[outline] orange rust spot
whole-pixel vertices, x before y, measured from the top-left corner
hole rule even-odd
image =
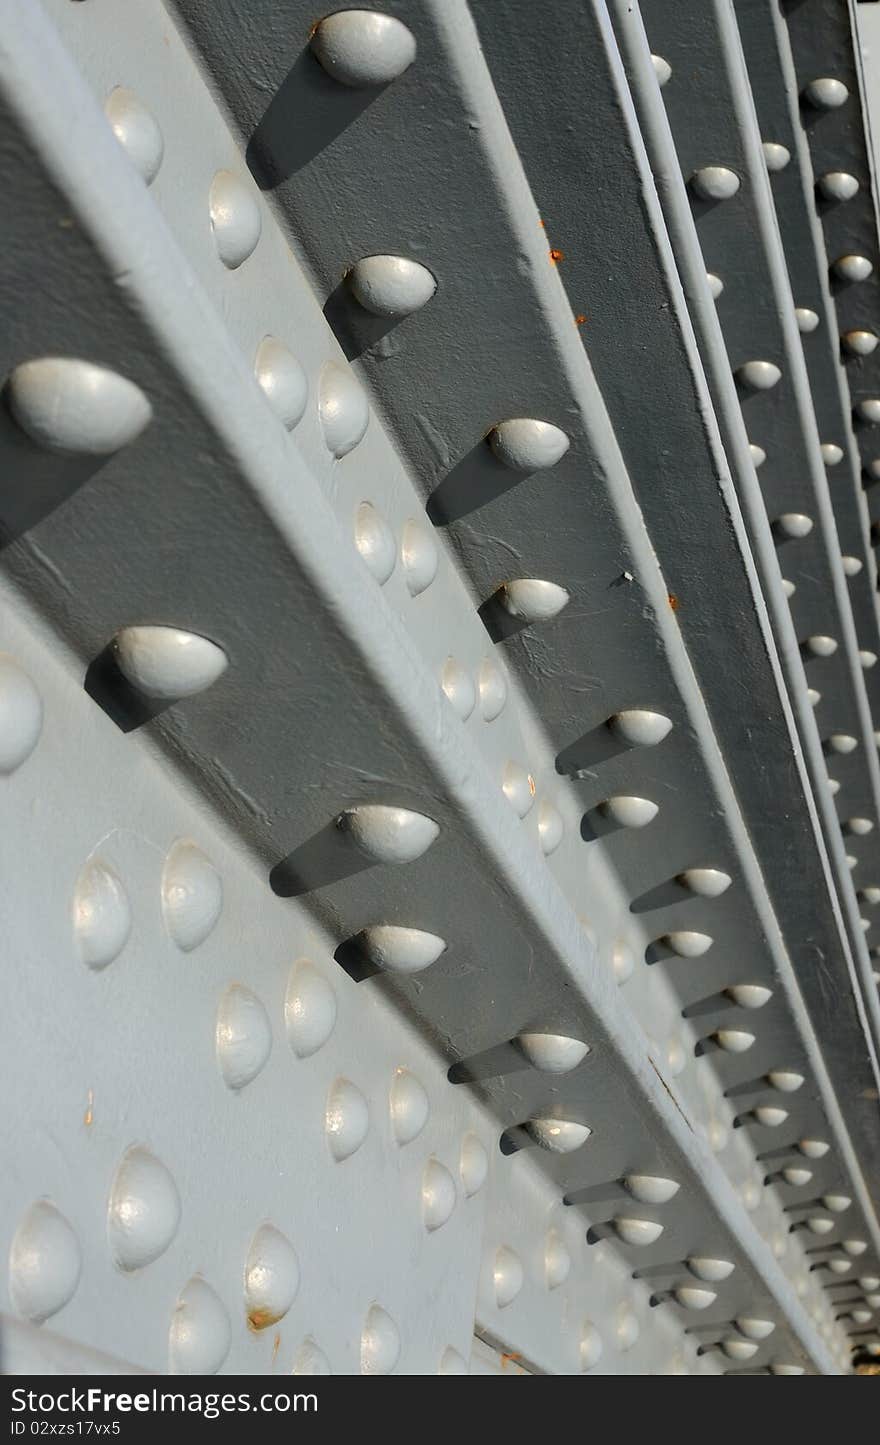
[[[675,594],[670,593],[667,600],[671,610],[677,611],[679,607],[679,600]]]
[[[575,325],[580,326],[586,324],[588,320],[587,315],[579,314],[575,316]]]
[[[522,1358],[520,1352],[502,1352],[501,1357],[502,1370],[505,1370],[510,1363],[514,1363]]]
[[[536,794],[536,784],[534,779],[532,775],[528,775],[528,782],[530,794],[533,798]]]
[[[83,1122],[86,1127],[90,1127],[93,1122],[93,1113],[94,1093],[90,1088],[87,1092],[87,1107],[84,1115]]]
[[[540,218],[538,224],[539,222],[540,227],[546,229],[546,224],[544,220]]]
[[[564,260],[564,253],[558,249],[551,249],[549,253],[550,259],[553,264],[558,264]]]
[[[275,1312],[268,1309],[254,1309],[249,1312],[247,1318],[249,1328],[255,1332],[261,1331],[276,1323],[282,1317]]]
[[[273,1343],[272,1362],[273,1366],[279,1351],[281,1340],[280,1332],[276,1332]]]

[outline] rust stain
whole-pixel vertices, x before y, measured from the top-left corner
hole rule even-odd
[[[93,1115],[94,1093],[90,1088],[87,1092],[87,1107],[83,1118],[83,1122],[86,1127],[90,1127],[93,1122]]]
[[[679,609],[679,600],[675,594],[669,593],[668,596],[668,603],[671,610],[675,612]]]
[[[574,319],[577,326],[581,326],[587,323],[588,317],[582,314],[577,314]]]
[[[272,1356],[271,1361],[273,1367],[279,1352],[281,1340],[280,1332],[276,1332],[274,1339]]]
[[[254,1332],[259,1332],[278,1322],[281,1316],[276,1312],[269,1309],[261,1309],[257,1308],[250,1311],[247,1317],[248,1327]]]
[[[538,224],[539,224],[541,228],[546,229],[546,224],[544,220],[539,218],[539,220]]]
[[[534,798],[536,794],[536,784],[534,779],[532,775],[528,775],[528,783],[530,794]]]
[[[549,253],[550,259],[553,264],[558,264],[564,260],[564,253],[558,249],[551,249]]]
[[[515,1352],[502,1352],[501,1357],[502,1370],[505,1370],[510,1363],[515,1363],[522,1358],[521,1353],[513,1351]]]

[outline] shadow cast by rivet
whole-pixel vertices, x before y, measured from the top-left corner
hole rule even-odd
[[[696,896],[674,878],[667,880],[642,894],[630,903],[630,913],[641,914],[675,905],[681,906],[685,901],[696,901]]]
[[[267,107],[247,145],[246,162],[261,190],[271,190],[295,174],[324,150],[368,108],[386,87],[349,87],[334,80],[325,72],[307,46],[299,55]]]
[[[615,736],[604,720],[560,751],[555,760],[556,772],[571,779],[592,778],[592,768],[629,750],[629,745]]]
[[[366,354],[407,318],[404,317],[382,317],[374,315],[361,306],[352,294],[348,281],[344,278],[329,295],[323,309],[324,315],[347,359],[353,361]]]
[[[527,619],[513,616],[504,606],[497,595],[493,594],[478,609],[478,614],[485,627],[488,634],[493,643],[503,643],[514,638],[529,626]]]
[[[353,876],[373,866],[372,861],[359,853],[351,841],[341,830],[334,819],[275,865],[269,875],[270,886],[276,895],[283,898],[298,897]]]
[[[64,503],[106,463],[106,457],[57,452],[36,445],[20,429],[11,415],[4,395],[0,404],[0,548],[7,546],[25,534]]]
[[[426,509],[429,519],[437,526],[444,526],[457,522],[497,499],[527,480],[527,474],[515,471],[498,461],[486,439],[482,438],[447,474],[427,499]]]
[[[513,1041],[507,1041],[469,1057],[456,1061],[448,1070],[447,1077],[451,1084],[469,1084],[517,1072],[522,1072],[533,1067]]]
[[[382,974],[382,969],[368,957],[357,936],[345,940],[339,945],[334,954],[334,959],[353,981],[359,983]]]
[[[718,992],[687,1005],[681,1012],[682,1018],[686,1019],[695,1018],[728,1010],[737,1007],[733,1000],[723,993]]]
[[[136,730],[168,710],[174,700],[148,698],[132,686],[119,669],[113,644],[109,644],[90,664],[84,678],[84,690],[120,730],[126,733]]]

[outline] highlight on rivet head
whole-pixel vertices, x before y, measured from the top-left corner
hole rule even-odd
[[[368,1311],[361,1334],[360,1371],[362,1375],[385,1375],[391,1373],[399,1359],[401,1344],[398,1328],[390,1316],[381,1306],[374,1304]]]
[[[502,779],[502,792],[520,818],[525,817],[531,809],[535,800],[536,788],[534,777],[518,764],[510,761],[505,767]]]
[[[536,1144],[543,1149],[553,1153],[564,1154],[573,1152],[584,1144],[592,1132],[589,1127],[575,1122],[550,1118],[540,1118],[527,1121],[523,1127]]]
[[[132,924],[131,906],[124,886],[112,868],[97,857],[88,862],[77,879],[73,895],[73,928],[78,949],[83,962],[93,969],[103,969],[119,955],[129,938]]]
[[[729,1336],[720,1342],[720,1348],[727,1357],[734,1360],[743,1362],[751,1358],[757,1353],[758,1344],[743,1339]]]
[[[830,1144],[825,1141],[811,1138],[801,1139],[796,1147],[804,1156],[813,1160],[817,1160],[823,1158],[830,1151]]]
[[[868,1246],[866,1241],[859,1239],[847,1239],[842,1242],[842,1247],[845,1252],[852,1257],[859,1257],[867,1251]]]
[[[193,696],[207,689],[222,675],[228,664],[227,656],[219,646],[203,636],[169,626],[128,626],[117,633],[113,641],[114,656],[121,673],[135,689],[151,698],[167,701],[173,701]]]
[[[724,289],[724,285],[723,281],[717,274],[711,273],[707,273],[706,279],[712,300],[718,300]]]
[[[672,75],[672,69],[668,62],[662,57],[652,53],[651,59],[659,87],[663,87],[667,84]]]
[[[664,935],[663,941],[675,955],[686,958],[695,958],[700,957],[706,953],[712,945],[713,939],[709,936],[699,932],[688,930],[677,930]]]
[[[23,764],[35,748],[42,729],[43,711],[40,695],[27,673],[9,656],[0,653],[0,775],[8,776]]]
[[[268,1061],[272,1046],[272,1033],[270,1021],[265,1007],[252,991],[239,984],[234,984],[225,991],[218,1008],[216,1023],[216,1052],[218,1065],[224,1081],[231,1090],[239,1091],[254,1080]]]
[[[873,820],[863,817],[857,816],[847,819],[843,826],[845,831],[856,836],[865,836],[873,831],[874,825]]]
[[[806,639],[805,647],[808,652],[817,657],[824,658],[830,657],[837,651],[838,645],[837,640],[826,635],[814,634]]]
[[[857,748],[858,744],[857,739],[851,735],[842,733],[834,733],[829,736],[828,741],[828,745],[830,750],[838,754],[845,755],[852,753]]]
[[[357,940],[363,952],[375,966],[394,973],[411,974],[423,971],[437,961],[446,948],[446,942],[437,935],[410,927],[395,925],[381,924],[368,927],[358,935]]]
[[[823,1205],[833,1213],[842,1213],[847,1211],[852,1205],[852,1199],[847,1195],[836,1193],[827,1193],[822,1196],[821,1201]]]
[[[527,1032],[518,1035],[516,1042],[522,1052],[531,1064],[541,1072],[556,1074],[561,1074],[569,1072],[580,1064],[589,1052],[589,1045],[577,1039],[562,1035],[545,1033]]]
[[[632,948],[623,940],[618,940],[613,944],[611,962],[614,979],[618,986],[622,985],[632,976],[635,966],[635,957]]]
[[[680,1186],[676,1181],[658,1176],[639,1174],[629,1174],[622,1179],[622,1184],[627,1193],[639,1202],[654,1205],[661,1205],[667,1203],[678,1193]]]
[[[860,574],[863,568],[863,561],[859,558],[854,556],[843,554],[841,560],[844,572],[847,577],[852,577]]]
[[[704,1282],[711,1283],[718,1283],[723,1281],[731,1275],[734,1269],[734,1265],[731,1261],[707,1256],[691,1256],[686,1260],[687,1267],[694,1277]]]
[[[832,1232],[835,1227],[835,1222],[826,1216],[818,1215],[807,1217],[804,1222],[806,1229],[810,1232],[817,1235],[823,1235]]]
[[[545,856],[549,856],[557,849],[561,842],[564,834],[564,824],[562,816],[558,809],[545,798],[539,805],[538,814],[538,832],[541,849]]]
[[[222,909],[223,891],[221,878],[213,864],[195,843],[186,839],[175,842],[164,862],[161,885],[162,910],[165,926],[171,938],[183,952],[191,952],[209,936],[219,919]]]
[[[638,1219],[626,1216],[619,1216],[612,1219],[611,1224],[614,1233],[627,1245],[638,1247],[646,1247],[654,1244],[663,1232],[663,1225],[654,1221]]]
[[[428,1160],[423,1172],[421,1192],[423,1218],[426,1229],[432,1232],[442,1227],[453,1213],[456,1201],[456,1187],[453,1177],[447,1168],[434,1158]]]
[[[9,1257],[9,1290],[12,1303],[17,1312],[35,1324],[39,1324],[59,1312],[74,1295],[81,1275],[82,1261],[80,1246],[73,1228],[63,1214],[48,1200],[42,1199],[31,1205],[18,1226],[11,1245]]]
[[[752,1112],[756,1122],[764,1127],[773,1128],[779,1127],[789,1118],[788,1110],[772,1105],[757,1105]]]
[[[453,708],[464,722],[470,717],[476,705],[477,691],[475,682],[468,670],[456,659],[450,656],[446,661],[441,672],[441,689]]]
[[[469,1132],[462,1141],[459,1165],[459,1172],[464,1192],[467,1197],[473,1197],[485,1184],[489,1171],[489,1156],[483,1144],[475,1134]]]
[[[824,443],[820,445],[820,453],[823,461],[826,466],[832,466],[837,465],[842,461],[844,454],[843,449],[835,443]]]
[[[353,87],[376,87],[388,84],[402,74],[414,61],[416,54],[416,41],[410,30],[395,17],[364,9],[350,9],[328,14],[316,27],[311,38],[311,50],[325,71],[338,82]]]
[[[558,615],[570,600],[568,592],[562,587],[552,582],[539,579],[525,578],[514,580],[502,585],[496,594],[501,606],[513,617],[528,623],[538,623],[547,621]]]
[[[614,714],[608,721],[608,727],[614,735],[631,746],[654,746],[662,742],[672,729],[672,721],[662,714],[644,709],[629,709]]]
[[[739,1007],[751,1010],[763,1008],[772,996],[772,990],[763,985],[753,984],[740,984],[730,986],[724,990],[726,995]]]
[[[426,1090],[418,1078],[406,1068],[398,1068],[395,1073],[390,1090],[389,1103],[392,1131],[397,1143],[402,1147],[414,1141],[426,1125],[430,1112],[430,1104]]]
[[[743,1053],[752,1048],[756,1040],[754,1035],[741,1030],[719,1029],[712,1036],[719,1048],[726,1052],[735,1053]]]
[[[674,1288],[673,1295],[677,1303],[683,1308],[689,1311],[701,1311],[710,1307],[717,1299],[716,1292],[689,1285],[682,1285]]]
[[[783,513],[777,517],[774,523],[774,529],[779,536],[788,539],[803,539],[813,530],[813,520],[809,516],[799,513]]]
[[[290,350],[274,337],[268,335],[261,342],[257,350],[254,363],[255,377],[275,413],[288,431],[294,429],[303,417],[308,399],[308,381],[303,367]]]
[[[117,87],[110,94],[105,105],[105,113],[116,138],[136,170],[148,185],[154,180],[160,169],[164,154],[164,143],[161,130],[154,116],[133,91],[123,87]]]
[[[880,338],[872,331],[861,329],[853,329],[843,333],[842,342],[846,350],[855,355],[864,357],[872,354],[876,349]]]
[[[180,1198],[172,1176],[162,1163],[144,1147],[136,1146],[128,1151],[118,1167],[110,1192],[107,1223],[108,1239],[114,1261],[119,1268],[127,1272],[142,1268],[154,1261],[168,1248],[177,1231],[181,1215]]]
[[[255,1331],[261,1331],[278,1322],[287,1314],[296,1296],[300,1281],[300,1271],[297,1255],[286,1236],[271,1224],[265,1223],[257,1230],[251,1242],[244,1268],[244,1304],[248,1326]]]
[[[561,429],[546,421],[528,418],[513,418],[497,424],[489,434],[489,443],[496,458],[505,465],[513,470],[526,474],[552,467],[565,455],[570,445],[569,438]]]
[[[773,1088],[784,1093],[795,1093],[805,1084],[804,1076],[792,1070],[777,1070],[769,1070],[766,1076],[768,1084]]]
[[[600,1333],[592,1322],[586,1321],[582,1327],[580,1339],[579,1351],[581,1372],[587,1371],[597,1364],[602,1355],[603,1345]]]
[[[364,257],[351,268],[346,279],[353,296],[364,309],[376,316],[386,318],[404,318],[419,310],[431,300],[437,288],[436,278],[422,263],[402,256],[384,254]]]
[[[763,465],[766,460],[766,451],[760,446],[750,442],[749,447],[750,455],[754,466],[757,470]]]
[[[290,1046],[298,1058],[309,1058],[329,1040],[335,1026],[337,1013],[336,995],[331,984],[308,959],[300,959],[291,969],[286,992],[284,1009],[286,1030]]]
[[[504,1308],[511,1304],[520,1292],[524,1283],[524,1273],[522,1264],[516,1253],[507,1246],[502,1246],[496,1251],[493,1267],[493,1279],[496,1305],[500,1308]]]
[[[803,1167],[790,1165],[783,1167],[780,1171],[780,1176],[784,1182],[792,1187],[802,1188],[813,1179],[813,1171]]]
[[[644,827],[656,817],[659,810],[657,805],[651,800],[639,797],[623,795],[616,795],[607,799],[599,805],[600,812],[607,818],[623,828],[639,829]]]
[[[365,501],[360,504],[355,515],[354,538],[357,550],[367,567],[379,585],[383,585],[393,573],[397,552],[394,534],[386,520],[371,503]]]
[[[731,886],[732,880],[729,874],[717,869],[706,867],[698,867],[685,870],[678,877],[678,881],[692,893],[705,898],[715,898],[721,896]]]
[[[188,1283],[177,1299],[169,1332],[169,1373],[177,1375],[211,1375],[218,1371],[228,1355],[232,1338],[230,1321],[224,1305],[215,1291],[200,1276],[194,1276]]]
[[[360,1090],[350,1080],[340,1077],[333,1084],[328,1096],[325,1113],[325,1129],[331,1153],[337,1162],[341,1162],[353,1155],[363,1144],[369,1128],[369,1112],[366,1100]]]
[[[572,1266],[572,1257],[565,1242],[556,1230],[551,1229],[546,1236],[544,1252],[545,1280],[549,1291],[557,1288],[566,1281],[570,1274]]]
[[[11,414],[22,431],[37,445],[48,450],[77,455],[109,456],[134,441],[151,420],[152,408],[144,393],[131,381],[111,369],[87,361],[69,357],[48,356],[22,363],[12,371],[5,384],[5,394]]]
[[[440,834],[439,826],[431,817],[400,807],[376,804],[362,804],[345,811],[337,818],[337,826],[363,854],[377,863],[400,865],[412,862],[423,855]]]
[[[852,174],[840,171],[832,171],[822,174],[818,179],[817,184],[820,191],[826,199],[842,202],[852,199],[859,190],[859,180]]]
[[[857,415],[863,420],[872,424],[876,424],[880,423],[880,398],[868,398],[860,401],[855,408]]]
[[[699,197],[706,200],[719,201],[732,198],[740,188],[740,178],[732,169],[722,166],[712,165],[696,170],[691,179],[691,185]]]
[[[875,666],[877,662],[877,654],[870,650],[866,649],[860,649],[858,655],[860,664],[864,670],[869,670]]]
[[[737,375],[743,384],[754,390],[762,391],[771,389],[777,385],[781,378],[782,373],[779,367],[773,363],[765,360],[752,360],[745,363],[738,368]]]
[[[505,707],[508,695],[508,686],[504,672],[490,659],[485,659],[481,664],[478,678],[480,711],[485,722],[492,722],[499,716]]]
[[[800,307],[795,309],[795,316],[799,331],[803,334],[808,334],[813,332],[818,328],[820,321],[819,315],[813,310],[809,308]]]
[[[846,254],[834,260],[833,270],[839,278],[851,283],[858,283],[867,279],[873,273],[873,263],[866,257],[859,254]]]
[[[762,148],[768,172],[772,173],[781,171],[787,167],[791,159],[790,151],[782,143],[772,142],[763,142]]]
[[[440,561],[436,542],[425,524],[411,518],[404,526],[401,541],[401,557],[407,588],[411,596],[416,597],[426,590],[435,579]]]
[[[846,103],[849,93],[847,86],[838,79],[830,77],[818,77],[809,82],[804,89],[804,95],[811,105],[820,109],[837,109]]]
[[[334,362],[327,362],[320,374],[318,407],[319,418],[326,447],[337,459],[341,459],[355,448],[363,438],[368,427],[370,415],[367,397],[352,371]]]
[[[237,269],[253,253],[260,239],[262,223],[260,206],[252,183],[248,183],[243,177],[229,170],[220,170],[214,175],[209,194],[209,209],[211,225],[218,254],[224,265],[231,270]]]

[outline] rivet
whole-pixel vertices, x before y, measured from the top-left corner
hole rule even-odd
[[[755,984],[732,985],[725,989],[725,993],[737,1006],[751,1010],[755,1010],[764,1007],[772,996],[772,990],[764,986]]]
[[[361,1335],[360,1368],[361,1375],[386,1375],[392,1372],[399,1359],[401,1344],[399,1332],[396,1325],[388,1313],[375,1303],[368,1312]]]
[[[772,1105],[758,1105],[752,1111],[753,1116],[758,1124],[764,1127],[774,1128],[779,1127],[788,1119],[789,1115],[787,1110]]]
[[[738,1339],[730,1337],[720,1341],[720,1347],[723,1353],[729,1358],[743,1362],[751,1358],[757,1353],[758,1345],[743,1339]]]
[[[698,1279],[704,1282],[715,1283],[721,1282],[729,1277],[734,1269],[734,1264],[729,1261],[706,1256],[690,1256],[686,1262],[689,1271]]]
[[[762,1341],[770,1336],[776,1328],[774,1322],[752,1317],[738,1317],[734,1322],[739,1332],[747,1338],[756,1341]]]
[[[847,577],[852,577],[860,574],[863,568],[863,564],[861,559],[857,557],[848,555],[842,555],[841,560],[844,572]]]
[[[859,190],[859,182],[856,177],[848,173],[840,171],[833,171],[822,174],[818,179],[817,183],[820,190],[827,199],[843,202],[853,198]]]
[[[786,168],[792,158],[790,152],[783,144],[772,142],[764,142],[762,146],[766,167],[769,172],[779,172]]]
[[[355,545],[362,559],[379,585],[383,585],[392,575],[396,560],[396,545],[394,535],[388,523],[371,503],[363,501],[357,509],[354,531]]]
[[[252,1239],[246,1260],[244,1274],[244,1301],[247,1323],[252,1330],[259,1331],[267,1328],[281,1320],[288,1312],[297,1294],[300,1281],[300,1271],[297,1256],[288,1239],[271,1224],[264,1224],[257,1231]]]
[[[859,1239],[850,1239],[842,1241],[842,1247],[845,1252],[852,1257],[859,1257],[867,1251],[867,1242]]]
[[[311,50],[328,75],[340,83],[354,87],[386,85],[401,75],[414,61],[416,54],[416,41],[410,30],[395,17],[368,10],[353,9],[335,12],[321,20],[311,37]]]
[[[615,736],[633,746],[655,746],[664,740],[671,730],[673,725],[670,719],[659,713],[641,709],[631,709],[616,713],[608,721],[608,727]]]
[[[202,1279],[197,1276],[191,1279],[177,1299],[169,1333],[169,1373],[177,1375],[212,1375],[218,1371],[227,1357],[231,1344],[231,1328],[228,1315],[216,1292]]]
[[[578,1066],[590,1051],[588,1045],[577,1039],[562,1035],[543,1033],[528,1032],[520,1034],[517,1038],[517,1044],[530,1063],[540,1071],[553,1074],[561,1074],[569,1072]]]
[[[852,1201],[850,1197],[842,1194],[830,1193],[822,1196],[821,1201],[823,1205],[833,1213],[842,1213],[847,1211],[852,1205]]]
[[[79,455],[96,456],[110,455],[134,441],[151,420],[152,408],[144,393],[130,380],[107,368],[80,359],[50,356],[22,363],[13,370],[7,381],[5,391],[11,413],[17,424],[35,444],[49,450]]]
[[[721,870],[707,867],[686,869],[677,877],[682,886],[697,895],[706,898],[715,898],[721,896],[731,886],[732,880],[730,876]]]
[[[751,360],[740,366],[737,370],[737,375],[741,382],[752,389],[762,391],[771,389],[777,385],[782,375],[780,368],[773,363],[765,360]]]
[[[237,269],[253,253],[260,239],[262,225],[261,210],[252,186],[240,176],[228,170],[220,170],[214,175],[209,194],[209,212],[215,242],[220,259],[229,270]]]
[[[404,318],[423,308],[436,292],[437,282],[432,273],[422,264],[402,256],[383,254],[362,258],[352,268],[347,277],[348,285],[358,303],[371,314],[385,318]]]
[[[226,669],[228,662],[225,652],[213,642],[202,636],[169,626],[128,626],[117,633],[113,641],[114,658],[126,680],[136,689],[150,698],[173,701],[196,695],[211,686]]]
[[[377,863],[401,865],[412,862],[422,856],[438,837],[440,829],[437,823],[429,817],[404,808],[377,804],[363,804],[343,812],[337,819],[338,827],[362,853]]]
[[[468,1198],[474,1196],[483,1186],[488,1176],[489,1166],[489,1156],[484,1146],[474,1133],[466,1134],[462,1141],[459,1166],[459,1172],[465,1194]]]
[[[775,1362],[768,1366],[771,1374],[781,1376],[800,1376],[805,1374],[804,1367],[799,1365],[779,1362]]]
[[[136,170],[149,186],[160,169],[164,154],[164,144],[161,130],[153,115],[132,91],[119,86],[110,93],[105,105],[105,113],[116,138]]]
[[[494,721],[502,712],[507,700],[508,692],[507,682],[504,673],[490,659],[485,659],[481,665],[479,675],[479,693],[480,709],[483,719],[487,722]]]
[[[80,1246],[72,1226],[56,1207],[47,1200],[39,1200],[28,1209],[14,1235],[9,1256],[9,1290],[13,1306],[18,1313],[38,1325],[60,1311],[74,1295],[81,1275],[82,1261]]]
[[[447,699],[461,718],[466,721],[472,713],[476,705],[477,692],[475,684],[469,672],[454,657],[449,657],[444,664],[441,674],[441,688]]]
[[[856,254],[847,254],[837,258],[833,264],[833,269],[837,276],[850,283],[859,283],[867,279],[873,273],[873,264],[867,257]]]
[[[877,654],[872,651],[865,649],[860,649],[858,653],[860,664],[864,670],[869,670],[875,666],[877,662]]]
[[[617,795],[607,799],[599,805],[599,809],[604,816],[624,828],[640,829],[650,823],[656,816],[659,810],[657,804],[650,800],[636,796]]]
[[[711,946],[713,941],[711,937],[702,933],[688,930],[678,930],[666,934],[662,941],[678,956],[688,958],[697,958],[706,953]]]
[[[874,824],[872,820],[864,817],[853,817],[845,821],[843,826],[845,831],[857,836],[865,836],[873,831]]]
[[[302,960],[293,965],[286,992],[284,1009],[287,1036],[292,1049],[299,1058],[309,1058],[320,1049],[329,1038],[335,1026],[337,1011],[336,995],[330,983],[308,960]]]
[[[717,1292],[686,1285],[675,1287],[672,1293],[677,1303],[683,1308],[689,1311],[701,1311],[711,1306],[717,1299]]]
[[[785,1183],[793,1187],[803,1187],[813,1179],[813,1171],[802,1167],[794,1166],[786,1166],[780,1172],[780,1176]]]
[[[830,1146],[827,1142],[815,1139],[806,1138],[800,1141],[796,1147],[804,1156],[813,1160],[817,1160],[822,1158],[829,1152]]]
[[[173,845],[165,859],[161,884],[161,901],[165,926],[174,943],[184,952],[191,952],[210,935],[221,914],[223,899],[222,881],[216,869],[199,847],[189,840],[180,840]]]
[[[808,334],[814,332],[818,327],[820,323],[820,317],[815,311],[809,308],[800,307],[795,309],[795,316],[799,331],[804,334]]]
[[[843,334],[842,341],[845,348],[852,353],[859,356],[868,356],[874,352],[880,339],[876,334],[871,331],[860,329],[852,329]]]
[[[413,974],[422,971],[435,963],[445,950],[447,945],[443,939],[431,933],[409,927],[385,924],[369,926],[356,937],[362,950],[374,965],[384,970],[402,974]]]
[[[821,1235],[829,1233],[835,1228],[835,1222],[826,1216],[810,1216],[804,1222],[806,1229],[810,1232],[817,1235]]]
[[[668,62],[662,57],[658,55],[652,54],[651,58],[658,84],[661,88],[667,84],[672,75],[672,69]]]
[[[524,1282],[524,1272],[520,1259],[512,1249],[507,1246],[502,1246],[496,1251],[493,1267],[493,1277],[495,1298],[498,1308],[504,1308],[511,1304],[520,1292]]]
[[[707,273],[706,278],[710,294],[713,300],[718,300],[724,289],[724,285],[723,281],[717,274],[711,273]]]
[[[429,1159],[423,1172],[421,1193],[423,1217],[426,1229],[432,1232],[440,1228],[450,1217],[456,1204],[456,1189],[454,1180],[449,1170],[436,1159]]]
[[[338,459],[344,457],[360,443],[368,427],[370,415],[367,397],[351,370],[329,361],[323,368],[320,375],[318,408],[319,418],[326,447]]]
[[[331,1152],[338,1163],[352,1156],[363,1144],[369,1128],[369,1109],[363,1094],[350,1080],[341,1077],[336,1079],[328,1095],[325,1113],[325,1130]]]
[[[36,746],[42,729],[43,711],[39,693],[28,675],[11,657],[0,655],[0,775],[9,775],[24,763]]]
[[[831,466],[839,464],[844,455],[843,449],[838,445],[834,443],[824,443],[820,445],[820,453],[823,461],[826,466]]]
[[[754,468],[758,469],[763,465],[766,460],[766,451],[760,446],[750,442],[749,449]]]
[[[526,474],[549,468],[557,464],[569,449],[570,439],[561,429],[550,423],[533,418],[513,418],[502,422],[495,426],[489,434],[489,443],[497,459],[512,470]]]
[[[781,582],[782,587],[785,597],[789,598],[795,594],[796,590],[796,584],[787,579],[783,578]]]
[[[720,201],[732,198],[740,189],[740,178],[735,172],[726,167],[714,165],[701,168],[694,173],[691,179],[691,186],[702,199]]]
[[[581,1330],[579,1349],[581,1371],[584,1372],[592,1368],[602,1356],[603,1348],[602,1340],[598,1330],[592,1322],[586,1321]]]
[[[868,886],[859,891],[858,896],[860,900],[873,906],[877,905],[880,901],[880,887],[874,886]]]
[[[261,1001],[248,989],[237,983],[227,989],[218,1008],[216,1024],[216,1048],[218,1065],[224,1081],[230,1089],[237,1091],[242,1089],[256,1078],[268,1060],[272,1046],[272,1031],[268,1015]]]
[[[679,1191],[680,1186],[678,1182],[663,1177],[637,1174],[631,1174],[624,1177],[621,1182],[627,1193],[638,1202],[654,1205],[661,1205],[670,1201]]]
[[[751,1049],[755,1042],[755,1036],[744,1031],[725,1029],[718,1029],[712,1036],[719,1048],[726,1052],[735,1053],[742,1053]]]
[[[684,1047],[679,1039],[673,1038],[669,1043],[666,1056],[668,1070],[673,1077],[678,1077],[685,1069],[687,1065],[687,1056]]]
[[[500,603],[511,616],[527,623],[538,623],[547,621],[558,615],[565,607],[570,599],[568,592],[556,583],[539,579],[523,578],[508,582],[499,589],[496,595]]]
[[[332,1374],[330,1364],[326,1356],[313,1340],[306,1339],[297,1354],[292,1371],[292,1375],[309,1376],[328,1376]]]
[[[453,1375],[464,1376],[470,1373],[467,1360],[450,1346],[443,1353],[437,1370],[438,1375]]]
[[[550,1230],[546,1236],[544,1253],[545,1277],[548,1289],[552,1290],[564,1283],[569,1276],[572,1265],[571,1255],[562,1237],[554,1230]]]
[[[880,1289],[880,1277],[868,1276],[866,1277],[859,1277],[858,1283],[862,1290],[869,1293]]]
[[[808,652],[817,657],[826,658],[831,656],[837,651],[838,645],[836,639],[823,635],[816,634],[807,638],[805,645]]]
[[[827,77],[820,77],[813,80],[806,85],[804,92],[805,97],[813,107],[821,109],[835,109],[840,107],[847,101],[849,94],[847,87],[843,82],[835,78]]]
[[[843,755],[849,754],[855,750],[858,746],[857,739],[853,736],[840,733],[829,735],[828,741],[828,745],[831,751]]]
[[[807,697],[811,706],[815,708],[821,700],[821,693],[813,688],[807,688]]]
[[[127,1272],[142,1268],[154,1261],[169,1247],[178,1229],[181,1212],[180,1199],[174,1181],[165,1166],[148,1150],[139,1146],[131,1149],[124,1156],[117,1170],[109,1196],[107,1226],[109,1244],[114,1261],[119,1268]]]
[[[809,516],[799,513],[784,513],[777,517],[773,525],[778,535],[788,539],[803,539],[813,530],[813,521]]]
[[[404,570],[406,584],[411,596],[416,597],[426,590],[436,578],[439,562],[439,555],[436,543],[430,532],[418,521],[411,519],[404,526],[401,544],[401,559]]]
[[[628,1352],[638,1341],[640,1330],[638,1321],[630,1306],[624,1305],[619,1309],[615,1330],[615,1337],[618,1349],[623,1353]]]
[[[880,423],[880,398],[871,398],[860,401],[857,405],[856,410],[857,414],[864,420],[872,424]]]
[[[635,958],[632,950],[625,941],[617,940],[613,946],[612,955],[612,970],[615,981],[619,986],[626,982],[631,976],[635,967]]]
[[[92,859],[83,869],[76,882],[73,895],[73,928],[78,949],[83,962],[93,969],[103,969],[119,955],[129,938],[132,924],[131,908],[126,891],[116,874],[107,864],[98,859]]]
[[[392,1130],[397,1143],[401,1146],[409,1144],[421,1133],[427,1122],[430,1112],[430,1105],[427,1093],[419,1080],[408,1070],[400,1068],[396,1071],[391,1087],[389,1100]]]
[[[611,1220],[611,1225],[615,1233],[625,1244],[637,1247],[645,1247],[653,1245],[663,1232],[663,1225],[654,1221],[644,1220],[623,1216],[618,1216]]]
[[[565,1154],[573,1152],[584,1144],[592,1132],[589,1127],[575,1122],[548,1118],[540,1118],[527,1121],[524,1126],[525,1130],[538,1146],[552,1153]]]
[[[509,762],[505,768],[502,781],[502,791],[518,816],[522,818],[527,815],[534,803],[536,789],[533,777],[517,763]]]
[[[791,1070],[769,1070],[766,1076],[768,1084],[773,1088],[784,1093],[795,1093],[805,1084],[804,1076]]]
[[[308,399],[308,381],[304,369],[290,350],[274,337],[268,336],[261,341],[255,356],[254,369],[256,379],[272,408],[286,429],[291,430],[295,428],[304,415]]]
[[[564,824],[562,816],[556,807],[545,799],[539,804],[538,815],[538,832],[541,849],[545,856],[551,855],[558,847],[562,840],[564,833]]]

